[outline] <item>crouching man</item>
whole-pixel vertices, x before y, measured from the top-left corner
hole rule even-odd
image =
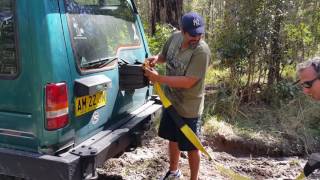
[[[297,72],[299,77],[299,83],[302,87],[303,89],[303,93],[310,96],[315,100],[320,101],[320,57],[316,57],[302,63],[298,64],[297,68]],[[310,155],[309,159],[304,168],[304,173],[305,177],[309,176],[313,171],[320,168],[320,153],[314,153]]]

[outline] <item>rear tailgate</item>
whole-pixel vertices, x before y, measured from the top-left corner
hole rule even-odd
[[[139,89],[127,91],[123,91],[119,90],[119,74],[118,63],[124,59],[130,63],[134,63],[138,59],[144,59],[146,52],[140,32],[139,24],[128,1],[112,1],[113,4],[100,5],[98,1],[90,2],[75,0],[59,0],[62,13],[67,15],[62,18],[65,35],[73,85],[71,94],[72,100],[72,106],[70,110],[70,116],[72,120],[72,124],[75,129],[76,137],[76,144],[81,142],[124,117],[129,115],[134,110],[138,108],[147,101],[149,91],[147,87]],[[86,87],[91,90],[79,90],[79,86]]]

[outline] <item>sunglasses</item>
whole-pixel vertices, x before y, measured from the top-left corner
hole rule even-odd
[[[315,81],[319,79],[319,77],[317,77],[309,81],[305,81],[299,84],[304,88],[308,88],[308,89],[312,87]]]

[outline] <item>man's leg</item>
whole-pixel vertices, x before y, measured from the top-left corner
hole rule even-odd
[[[193,180],[198,180],[198,176],[200,163],[200,151],[198,150],[191,150],[193,151],[188,151],[188,157],[190,169],[190,179]]]
[[[179,159],[180,155],[180,151],[178,147],[178,143],[177,142],[169,141],[169,155],[170,165],[169,170],[172,171],[176,171],[178,168]]]

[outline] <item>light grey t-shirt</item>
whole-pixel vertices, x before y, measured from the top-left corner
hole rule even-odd
[[[176,88],[171,88],[165,85],[165,94],[169,99],[177,111],[182,117],[189,118],[193,118],[200,117],[203,111],[204,101],[204,83],[205,75],[210,59],[211,54],[208,46],[202,39],[197,46],[181,50],[181,45],[183,41],[183,36],[181,32],[175,32],[168,40],[164,46],[161,53],[166,59],[166,75],[171,76],[187,76],[198,77],[200,80],[192,87],[188,89]]]

